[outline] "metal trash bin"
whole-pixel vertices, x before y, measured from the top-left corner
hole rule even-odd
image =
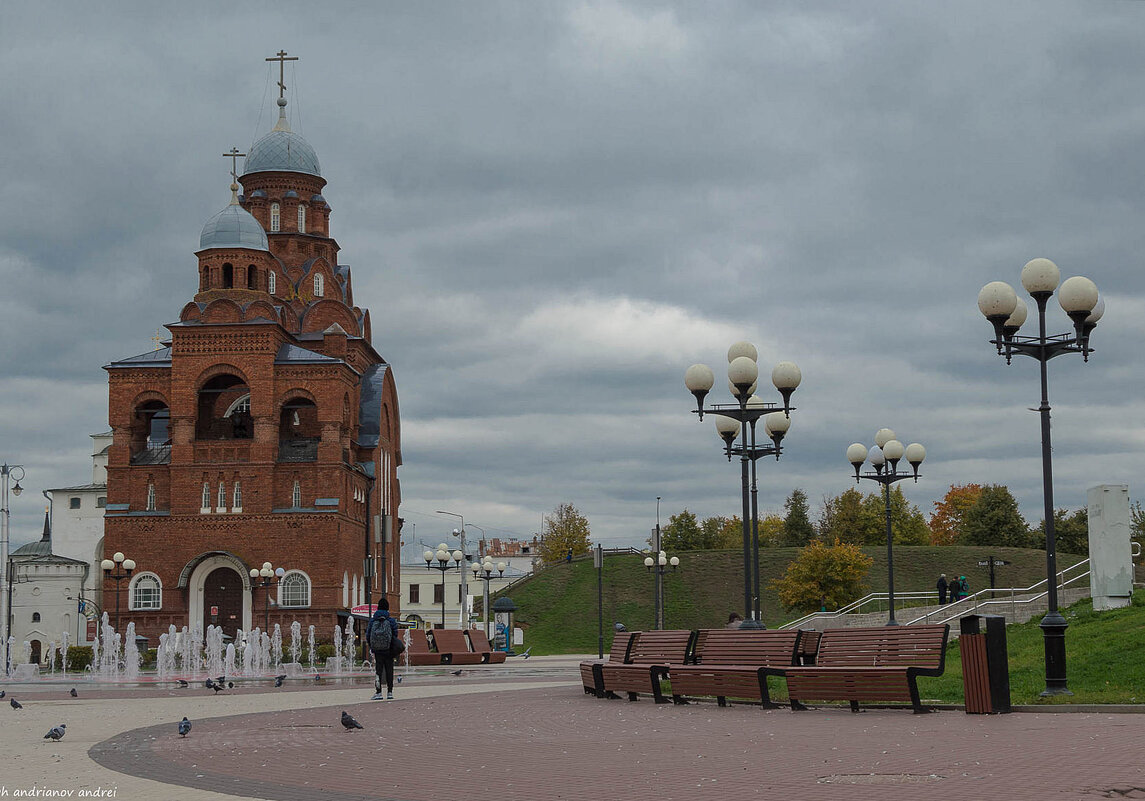
[[[1005,624],[1005,617],[998,615],[966,615],[960,619],[960,634],[959,643],[962,663],[966,714],[1009,713],[1011,709]],[[985,632],[981,632],[981,623],[985,620]]]

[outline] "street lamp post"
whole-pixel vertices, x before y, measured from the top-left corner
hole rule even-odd
[[[648,571],[654,573],[654,615],[655,619],[654,628],[661,631],[665,626],[665,606],[663,577],[668,571],[668,565],[674,571],[678,569],[681,560],[676,556],[668,557],[664,551],[656,549],[655,553],[644,558],[643,562]]]
[[[467,552],[465,522],[463,515],[443,510],[436,510],[437,514],[455,517],[460,520],[460,528],[453,530],[452,534],[460,540],[460,551],[464,557]],[[459,614],[460,628],[464,629],[468,628],[467,610],[465,602],[467,597],[466,570],[460,570],[460,583],[461,609]]]
[[[435,551],[426,550],[423,554],[423,558],[428,568],[440,571],[442,575],[441,588],[441,627],[445,629],[445,607],[446,585],[445,577],[446,571],[456,568],[460,570],[462,576],[464,578],[464,571],[459,568],[464,559],[464,555],[459,549],[450,553],[445,543],[440,543]]]
[[[1066,353],[1081,353],[1084,361],[1088,362],[1090,334],[1103,315],[1105,305],[1094,282],[1082,276],[1073,276],[1060,284],[1060,270],[1051,260],[1039,258],[1026,263],[1021,272],[1022,285],[1034,299],[1038,312],[1038,336],[1019,336],[1018,332],[1028,313],[1025,302],[1018,299],[1013,287],[997,280],[984,286],[978,296],[978,308],[994,327],[995,338],[990,341],[1009,365],[1013,354],[1030,356],[1039,362],[1041,394],[1040,413],[1044,512],[1045,518],[1048,610],[1040,625],[1043,631],[1045,658],[1045,688],[1040,695],[1047,696],[1072,694],[1067,687],[1065,641],[1066,620],[1059,612],[1058,605],[1049,402],[1047,364],[1050,359]],[[1059,302],[1073,323],[1074,333],[1046,336],[1046,306],[1057,289]]]
[[[854,443],[848,447],[846,454],[849,462],[853,465],[857,482],[862,479],[875,481],[882,485],[884,493],[887,553],[889,617],[886,626],[898,625],[895,616],[893,556],[893,536],[891,518],[890,489],[892,484],[910,478],[917,482],[919,465],[925,460],[925,448],[917,442],[905,447],[896,439],[893,430],[882,428],[876,434],[876,447],[870,450],[870,462],[874,472],[860,473],[861,467],[868,456],[868,449],[862,443]],[[905,457],[912,468],[911,472],[898,472],[898,463]]]
[[[252,568],[249,573],[251,579],[252,601],[252,616],[254,611],[254,596],[257,589],[261,587],[266,591],[264,608],[265,612],[263,632],[269,632],[269,610],[271,601],[269,589],[273,584],[284,576],[286,571],[281,567],[275,569],[270,562],[264,562],[261,568]]]
[[[486,555],[480,563],[474,561],[470,566],[475,581],[480,580],[484,582],[483,606],[483,623],[486,637],[490,637],[488,610],[489,612],[490,586],[490,581],[496,578],[502,578],[507,563],[502,562],[494,563],[491,557]]]
[[[0,478],[2,478],[2,497],[0,497],[0,512],[2,512],[0,536],[0,633],[2,639],[4,658],[4,675],[7,676],[10,663],[9,649],[11,578],[8,558],[10,517],[9,494],[19,497],[23,490],[20,481],[26,476],[22,466],[4,463],[0,468]],[[10,487],[10,480],[15,480],[15,485]]]
[[[714,372],[705,364],[694,364],[685,373],[685,385],[697,399],[696,413],[702,421],[704,414],[717,415],[717,431],[726,444],[728,455],[739,454],[741,463],[741,489],[743,542],[745,627],[759,627],[761,612],[759,601],[758,524],[750,502],[752,481],[748,474],[754,467],[754,460],[764,453],[755,454],[754,430],[756,422],[762,417],[776,413],[789,420],[791,395],[801,382],[801,371],[793,362],[779,362],[771,372],[772,383],[780,393],[784,404],[766,403],[753,395],[758,380],[757,350],[750,342],[736,342],[728,350],[728,370],[729,388],[737,404],[720,404],[704,409],[704,399],[714,384]],[[772,453],[779,455],[775,432],[781,437],[787,430],[776,424],[772,436],[777,448]],[[737,429],[741,440],[741,447],[732,451]]]
[[[130,577],[136,566],[134,560],[126,558],[122,552],[116,552],[111,559],[105,559],[101,561],[101,568],[104,573],[105,579],[113,579],[116,583],[116,619],[115,630],[120,631],[120,583]]]

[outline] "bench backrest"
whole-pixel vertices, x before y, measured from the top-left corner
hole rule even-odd
[[[797,664],[797,654],[802,632],[794,630],[727,629],[699,630],[695,646],[696,662],[705,665],[727,665],[779,667]]]
[[[628,660],[629,652],[631,647],[636,641],[640,632],[625,632],[616,632],[608,656],[609,661],[617,663],[622,663]]]
[[[470,629],[466,631],[472,651],[479,653],[487,653],[493,650],[489,640],[485,632],[479,629]]]
[[[418,628],[408,629],[409,639],[408,650],[412,653],[429,653],[431,652],[427,636],[425,630]]]
[[[925,669],[943,669],[945,650],[949,629],[948,624],[930,624],[926,625],[832,629],[822,632],[815,664],[820,667],[841,666],[911,667]]]
[[[662,663],[682,664],[686,661],[695,634],[688,630],[654,630],[641,632],[629,649],[628,662],[639,664]]]
[[[459,629],[435,629],[433,633],[434,641],[437,647],[438,653],[466,653],[470,652],[469,641],[467,640],[463,631]]]
[[[801,630],[801,635],[798,650],[798,655],[805,660],[814,658],[817,654],[821,637],[821,632],[810,630]]]

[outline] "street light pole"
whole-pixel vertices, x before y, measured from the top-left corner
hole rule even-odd
[[[446,583],[445,578],[446,571],[455,568],[459,568],[464,559],[464,554],[459,550],[449,553],[446,543],[440,543],[435,551],[426,550],[423,554],[423,558],[428,568],[440,571],[442,576],[441,585],[442,589],[441,610],[441,628],[445,628]],[[462,578],[465,571],[461,570]],[[449,564],[452,558],[453,563]]]
[[[10,630],[10,582],[8,553],[10,530],[10,494],[18,497],[23,491],[20,481],[26,476],[22,465],[9,465],[5,462],[0,468],[0,478],[2,478],[2,494],[0,506],[2,513],[0,537],[0,635],[2,635],[4,676],[8,676],[10,664],[9,642]],[[15,485],[10,487],[10,480],[15,480]]]
[[[728,349],[729,387],[737,405],[717,405],[704,409],[704,399],[714,384],[714,372],[705,364],[692,365],[685,373],[685,385],[697,399],[696,412],[701,420],[705,414],[718,415],[716,422],[717,432],[725,444],[729,462],[732,455],[739,455],[741,463],[741,492],[744,576],[744,628],[762,628],[759,599],[758,526],[750,499],[751,485],[749,463],[760,455],[755,448],[752,429],[759,418],[777,413],[789,421],[791,396],[801,381],[801,371],[793,362],[779,362],[771,372],[772,383],[780,393],[784,404],[766,403],[754,395],[758,379],[757,350],[750,342],[737,342]],[[769,434],[776,443],[776,450],[770,452],[778,456],[778,444],[775,433],[781,438],[788,428],[779,431],[778,424]],[[738,435],[742,446],[733,449],[732,444]]]
[[[888,596],[889,614],[887,626],[896,626],[894,593],[893,536],[891,519],[890,486],[898,481],[913,478],[917,484],[919,466],[925,459],[925,448],[917,442],[905,447],[895,437],[895,432],[883,427],[876,435],[876,447],[870,450],[870,462],[875,472],[860,473],[861,466],[868,455],[866,447],[860,443],[854,443],[848,447],[846,454],[849,462],[853,465],[857,482],[862,479],[875,481],[882,485],[884,493],[888,575]],[[904,456],[912,468],[912,473],[898,472],[898,464]]]
[[[285,569],[281,567],[275,569],[270,562],[264,562],[260,569],[252,568],[249,572],[252,583],[252,617],[254,612],[253,593],[259,586],[266,591],[264,607],[265,611],[263,633],[269,633],[269,618],[270,598],[269,589],[276,580],[280,580],[285,574]],[[261,583],[256,583],[261,577]]]
[[[1090,334],[1104,313],[1105,305],[1094,282],[1082,276],[1073,276],[1060,284],[1060,270],[1051,260],[1039,258],[1026,263],[1021,272],[1021,284],[1034,299],[1038,312],[1038,335],[1034,337],[1017,335],[1028,314],[1026,304],[1018,299],[1013,287],[997,280],[984,286],[978,296],[978,308],[994,327],[995,338],[990,341],[1009,365],[1014,354],[1029,356],[1039,362],[1041,401],[1038,410],[1040,415],[1044,513],[1045,517],[1048,610],[1040,625],[1043,631],[1045,658],[1045,687],[1041,696],[1072,695],[1067,685],[1065,635],[1068,624],[1058,609],[1056,554],[1052,474],[1052,457],[1047,366],[1049,360],[1064,353],[1082,353],[1083,361],[1088,362]],[[1074,324],[1074,334],[1046,335],[1046,306],[1056,289],[1060,305]]]
[[[483,607],[483,622],[485,634],[489,638],[489,619],[488,615],[490,592],[490,581],[494,578],[502,578],[507,563],[498,562],[495,566],[490,556],[486,555],[480,563],[476,562],[471,563],[470,568],[474,575],[474,580],[482,580],[484,584]],[[493,576],[495,571],[497,575]]]
[[[463,568],[460,572],[461,578],[460,583],[461,609],[459,614],[460,626],[462,630],[468,628],[468,611],[466,607],[467,591],[466,572]],[[460,551],[464,557],[467,551],[466,546],[466,540],[465,521],[463,515],[442,510],[438,510],[436,513],[448,516],[457,517],[460,521],[460,529],[453,529],[454,536],[458,537],[460,542]]]
[[[136,566],[134,560],[126,558],[122,552],[116,552],[111,559],[102,559],[101,566],[106,578],[116,581],[116,618],[115,631],[120,631],[120,582],[130,577]]]

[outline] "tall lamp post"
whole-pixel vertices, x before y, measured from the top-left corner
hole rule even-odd
[[[115,630],[120,631],[120,583],[131,576],[136,566],[134,560],[126,558],[122,552],[116,552],[111,559],[105,559],[101,561],[101,568],[104,573],[105,579],[110,579],[116,581],[116,619]]]
[[[263,633],[269,632],[269,610],[271,602],[269,589],[274,583],[285,575],[285,569],[281,567],[275,569],[270,562],[264,562],[260,569],[252,568],[249,573],[251,579],[252,601],[252,614],[254,610],[253,596],[259,587],[266,591],[264,607],[265,611]]]
[[[704,399],[714,384],[714,372],[705,364],[694,364],[685,373],[685,385],[697,399],[696,413],[702,421],[704,414],[717,415],[717,431],[730,448],[729,432],[738,426],[742,445],[740,450],[741,474],[744,580],[744,615],[746,627],[760,626],[758,596],[753,602],[753,585],[758,589],[758,526],[751,511],[749,469],[754,466],[754,427],[759,418],[782,409],[782,416],[790,417],[790,397],[801,382],[801,371],[793,362],[779,362],[772,371],[771,378],[783,401],[782,407],[753,398],[758,379],[757,350],[751,343],[741,341],[732,345],[728,352],[728,372],[729,388],[737,404],[717,404],[705,410]]]
[[[674,571],[678,569],[681,560],[676,556],[668,557],[664,551],[660,550],[644,558],[643,562],[648,571],[653,573],[655,577],[654,584],[654,615],[655,619],[654,628],[661,631],[665,626],[665,606],[663,577],[668,571],[668,565]]]
[[[875,481],[882,484],[885,504],[887,555],[889,616],[886,626],[898,625],[895,616],[893,556],[893,536],[891,518],[890,487],[895,483],[912,477],[917,483],[919,466],[925,459],[925,448],[917,442],[905,447],[896,439],[893,430],[882,428],[876,434],[876,447],[870,450],[870,462],[874,472],[860,473],[861,467],[868,456],[868,449],[862,443],[854,443],[848,447],[846,454],[849,462],[853,465],[857,482],[862,479]],[[905,457],[912,468],[911,472],[898,472],[898,463]]]
[[[0,468],[0,478],[2,478],[2,494],[0,508],[2,514],[0,536],[0,633],[2,639],[4,658],[4,676],[8,675],[10,660],[9,650],[11,578],[8,558],[10,515],[10,494],[18,497],[23,491],[20,481],[26,476],[22,466],[4,463]],[[10,480],[15,480],[15,485],[10,487]]]
[[[494,563],[491,557],[486,555],[480,563],[472,562],[470,566],[475,581],[480,580],[484,582],[483,606],[483,624],[486,637],[490,637],[488,610],[489,612],[490,581],[496,578],[502,578],[507,563],[502,562]]]
[[[423,558],[428,568],[441,571],[442,576],[441,585],[442,589],[441,596],[441,627],[445,629],[445,606],[446,586],[445,577],[446,571],[456,568],[460,570],[460,566],[464,558],[464,554],[459,550],[450,553],[445,543],[440,543],[435,551],[426,550],[423,554]],[[460,571],[463,578],[465,571]]]
[[[1038,336],[1019,336],[1018,332],[1028,314],[1025,302],[1018,299],[1013,288],[1005,282],[995,281],[984,286],[978,296],[978,308],[994,327],[995,338],[990,341],[1009,365],[1014,354],[1029,356],[1039,362],[1041,394],[1039,410],[1041,421],[1041,443],[1048,599],[1048,610],[1040,624],[1044,638],[1046,685],[1041,696],[1069,695],[1066,672],[1065,631],[1068,625],[1058,608],[1050,423],[1047,364],[1050,359],[1066,353],[1081,353],[1084,361],[1088,362],[1090,334],[1103,315],[1105,305],[1094,282],[1082,276],[1074,276],[1061,283],[1059,290],[1060,270],[1051,260],[1039,258],[1026,263],[1021,272],[1021,283],[1034,299],[1038,313]],[[1059,303],[1074,324],[1073,334],[1046,335],[1046,307],[1055,290],[1059,292]]]
[[[467,552],[465,522],[463,515],[443,510],[436,510],[437,514],[454,517],[460,519],[460,528],[453,530],[453,535],[459,539],[462,559]],[[460,628],[464,629],[468,628],[467,610],[465,602],[467,597],[467,587],[465,570],[460,570],[460,583],[461,609],[459,614]]]

